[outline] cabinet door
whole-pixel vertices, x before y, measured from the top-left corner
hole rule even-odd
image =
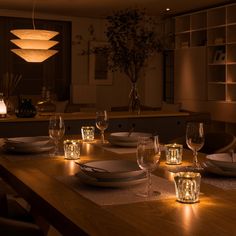
[[[174,82],[175,92],[175,101],[184,100],[206,100],[206,47],[196,47],[194,48],[175,50],[175,56],[174,73],[175,77]]]

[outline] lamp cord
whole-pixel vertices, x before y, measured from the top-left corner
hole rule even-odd
[[[34,23],[35,14],[36,0],[34,0],[33,3],[32,16],[32,20],[33,28],[35,31],[35,21]]]

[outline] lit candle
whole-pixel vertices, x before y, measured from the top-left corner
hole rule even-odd
[[[167,144],[165,145],[166,153],[166,163],[169,164],[173,165],[180,164],[181,164],[182,160],[183,145],[174,143],[175,144]]]
[[[80,141],[78,140],[65,140],[64,143],[64,149],[65,159],[71,160],[75,160],[80,158]]]
[[[6,117],[7,112],[7,108],[5,103],[3,99],[3,95],[4,94],[0,93],[0,117],[2,117],[2,118]]]
[[[82,126],[81,129],[81,133],[83,141],[93,141],[94,139],[95,127],[93,126]]]
[[[200,185],[201,177],[200,173],[192,172],[178,172],[180,173],[176,173],[174,178],[175,184],[176,193],[177,201],[185,203],[194,203],[199,201]]]

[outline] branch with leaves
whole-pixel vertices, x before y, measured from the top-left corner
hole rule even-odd
[[[153,53],[162,51],[163,47],[159,36],[157,32],[157,26],[158,22],[152,17],[147,15],[145,9],[141,10],[137,8],[128,8],[128,9],[117,11],[112,15],[106,18],[108,22],[106,33],[109,45],[108,51],[109,61],[109,68],[113,71],[119,70],[119,71],[123,72],[130,78],[131,82],[136,83],[140,75],[141,71],[145,64],[147,60]]]

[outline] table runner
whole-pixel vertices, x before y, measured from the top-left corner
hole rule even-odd
[[[71,188],[86,198],[89,199],[99,205],[114,205],[132,203],[138,202],[149,201],[171,198],[175,199],[175,193],[174,182],[169,181],[158,176],[152,175],[152,188],[162,194],[156,196],[149,199],[144,198],[136,195],[138,193],[145,190],[146,186],[146,181],[143,183],[136,186],[121,188],[114,188],[96,187],[87,185],[81,182],[77,176],[58,176],[57,179]]]

